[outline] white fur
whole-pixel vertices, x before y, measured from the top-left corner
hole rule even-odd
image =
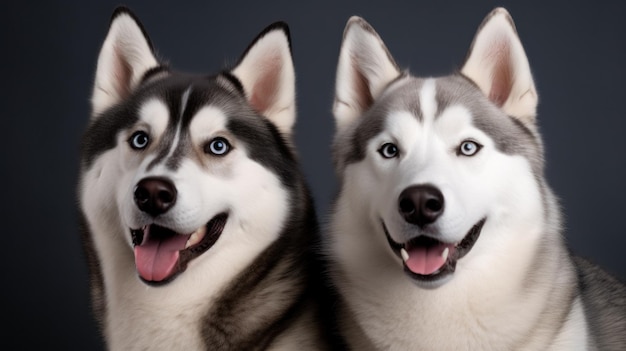
[[[249,157],[250,149],[227,130],[227,112],[211,105],[200,108],[192,118],[188,128],[191,147],[174,170],[163,162],[152,164],[160,154],[160,143],[170,128],[175,128],[172,144],[165,154],[164,161],[173,155],[183,138],[182,123],[172,127],[169,122],[175,117],[181,120],[193,87],[189,87],[179,98],[181,116],[171,116],[167,104],[156,97],[142,101],[137,110],[138,121],[114,136],[115,146],[97,155],[81,176],[80,191],[80,204],[87,221],[104,282],[105,315],[104,330],[108,348],[112,350],[204,350],[207,341],[200,338],[203,321],[214,301],[236,277],[247,270],[252,262],[277,239],[286,222],[291,198],[277,174]],[[289,136],[296,118],[295,89],[295,76],[286,28],[281,27],[267,32],[255,42],[232,73],[241,81],[250,105],[276,125],[281,132]],[[121,11],[113,20],[99,56],[92,99],[92,118],[98,118],[102,112],[129,97],[138,86],[145,72],[159,65],[139,24],[128,12]],[[228,213],[228,219],[221,235],[212,247],[189,263],[185,271],[163,286],[148,286],[140,280],[136,269],[130,230],[153,224],[161,225],[179,233],[192,233],[222,212]],[[177,191],[176,202],[168,211],[154,218],[139,210],[134,201],[133,194],[136,183],[147,177],[162,177],[171,180]],[[309,334],[296,336],[293,331],[274,341],[277,349],[312,339],[315,328],[307,326],[313,316],[307,315],[298,318],[296,330],[303,330]],[[225,138],[231,146],[230,152],[222,157],[205,153],[203,147],[215,137]],[[128,140],[135,131],[147,132],[151,140],[147,148],[140,151],[131,149]],[[268,294],[292,294],[291,281],[286,279],[263,291]],[[225,77],[217,77],[218,81],[233,94],[239,94]],[[265,312],[285,307],[281,301],[263,306]]]
[[[112,22],[107,36],[99,54],[92,98],[92,116],[96,116],[111,106],[117,103],[127,96],[137,85],[145,72],[149,69],[158,65],[147,40],[143,34],[137,22],[128,13],[120,13]],[[130,76],[126,75],[125,69],[130,69]]]
[[[295,121],[296,110],[295,93],[295,72],[291,56],[289,40],[284,31],[278,30],[273,30],[261,37],[249,50],[245,57],[232,72],[241,82],[251,104],[260,113],[265,116],[276,125],[283,134],[290,135]]]
[[[577,297],[574,303],[574,306],[571,312],[568,316],[564,327],[556,338],[550,348],[552,350],[587,350],[589,343],[589,336],[587,332],[587,322],[585,317],[584,310],[580,297]]]
[[[536,318],[543,308],[548,287],[523,293],[523,283],[545,228],[542,221],[543,205],[539,189],[527,160],[520,156],[511,156],[499,152],[489,137],[472,126],[470,113],[461,106],[451,106],[434,122],[421,124],[407,110],[391,113],[385,131],[369,142],[365,160],[346,166],[343,185],[332,224],[332,254],[338,265],[337,282],[360,326],[378,348],[398,350],[415,349],[483,349],[502,350],[517,346],[535,327]],[[438,186],[446,200],[446,209],[436,227],[444,240],[459,242],[481,218],[488,218],[480,237],[471,251],[458,262],[456,271],[451,280],[437,289],[429,290],[416,287],[403,271],[401,260],[390,250],[379,220],[384,220],[392,237],[399,242],[406,241],[404,221],[397,211],[397,200],[400,192],[410,185],[426,183]],[[453,151],[467,137],[483,144],[483,149],[474,158],[459,156]],[[384,159],[376,152],[382,143],[396,141],[403,156],[399,159]],[[419,97],[434,98],[428,91],[434,87],[426,83]],[[421,100],[421,106],[435,103]]]
[[[396,65],[387,54],[387,50],[379,36],[374,32],[368,24],[358,17],[351,17],[346,26],[337,69],[335,99],[333,110],[336,121],[337,130],[342,131],[349,125],[369,107],[367,104],[368,100],[364,93],[368,94],[375,99],[380,96],[386,86],[400,75]],[[362,90],[367,88],[367,92]]]
[[[365,146],[365,158],[343,167],[342,184],[331,221],[328,248],[334,265],[333,278],[346,302],[348,317],[354,323],[344,329],[349,342],[358,349],[366,349],[368,339],[376,350],[530,350],[545,349],[566,350],[585,345],[586,335],[583,312],[578,301],[558,335],[559,320],[553,315],[542,315],[551,302],[547,298],[569,290],[574,279],[573,267],[563,260],[566,254],[557,234],[558,218],[546,219],[545,213],[557,211],[555,201],[548,188],[541,190],[529,160],[521,155],[509,155],[499,150],[490,136],[475,126],[469,109],[460,105],[447,106],[436,119],[436,80],[427,79],[415,95],[422,114],[421,118],[402,108],[388,110],[383,131],[370,139]],[[402,190],[416,184],[431,184],[441,190],[445,199],[445,210],[431,228],[419,230],[435,232],[448,242],[460,242],[476,222],[487,218],[479,238],[469,253],[457,262],[456,270],[449,280],[431,290],[418,286],[403,272],[402,261],[389,246],[381,222],[385,223],[391,237],[398,242],[406,242],[417,228],[407,225],[399,213],[397,201]],[[505,45],[513,51],[511,64],[515,70],[511,93],[501,108],[533,128],[536,95],[524,53],[505,11],[497,8],[478,34],[464,73],[474,80],[488,97],[491,90],[490,56],[484,54],[495,38],[513,41]],[[352,114],[336,114],[337,138],[346,138],[346,116],[354,126],[363,111],[354,110]],[[484,147],[473,157],[459,156],[456,151],[461,143],[469,138]],[[549,246],[553,256],[542,257],[542,275],[534,276],[532,271],[539,248]],[[398,146],[400,157],[385,159],[378,152],[382,146],[390,141]],[[371,66],[378,70],[372,76],[386,76],[384,66]],[[345,93],[345,83],[337,83],[337,95]],[[365,55],[379,56],[374,52],[361,48]],[[346,67],[345,61],[340,57],[338,67]],[[350,30],[354,20],[350,19],[346,30]],[[389,89],[385,94],[393,94],[395,89]],[[529,276],[536,281],[528,285]],[[338,80],[351,77],[338,75]]]
[[[435,118],[435,114],[437,110],[437,102],[435,98],[436,94],[436,85],[435,80],[431,78],[425,80],[421,90],[419,92],[420,109],[422,113],[423,122],[425,126],[429,126]]]
[[[228,138],[235,148],[225,157],[186,158],[177,172],[158,166],[146,173],[145,167],[153,158],[147,155],[141,162],[137,162],[137,152],[131,152],[125,135],[118,136],[118,146],[99,157],[83,179],[82,204],[93,233],[96,250],[100,255],[106,290],[108,314],[107,333],[110,349],[201,349],[204,345],[199,333],[200,319],[207,311],[212,302],[210,297],[216,295],[236,275],[247,267],[257,255],[276,239],[285,219],[289,197],[276,175],[249,158],[245,146],[232,138],[225,130],[226,118],[220,110],[209,106],[200,110],[190,125],[193,143],[199,147],[208,139],[219,135]],[[229,211],[229,219],[221,236],[213,247],[190,263],[186,271],[164,287],[150,287],[139,281],[135,267],[129,228],[138,228],[148,221],[133,203],[132,190],[137,181],[145,176],[164,176],[174,181],[178,191],[177,203],[158,223],[181,232],[192,232],[220,212]],[[157,100],[151,100],[143,106],[139,126],[149,129],[157,139],[164,132],[163,121],[164,106]]]
[[[189,96],[191,92],[192,87],[188,87],[183,94],[181,98],[181,103],[180,114],[178,124],[176,127],[176,133],[173,141],[169,151],[166,157],[166,159],[172,156],[176,149],[179,143],[180,138],[182,131],[182,125],[183,115],[186,109],[187,104]]]
[[[504,8],[496,8],[488,17],[474,39],[472,50],[461,72],[475,82],[487,96],[499,93],[493,90],[510,90],[510,94],[504,94],[506,99],[501,107],[508,114],[517,117],[526,122],[534,122],[538,100],[528,60],[521,42],[518,36],[509,13]],[[497,71],[508,71],[512,74],[511,85],[494,87],[494,81],[497,77]]]

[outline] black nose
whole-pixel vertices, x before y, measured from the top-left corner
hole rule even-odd
[[[134,200],[140,210],[149,214],[152,216],[157,216],[166,212],[176,203],[177,191],[173,183],[168,179],[157,177],[149,177],[140,181],[135,188],[134,193]]]
[[[444,197],[440,190],[433,186],[427,184],[412,186],[407,188],[399,195],[399,212],[407,222],[417,225],[421,227],[434,222],[443,212],[444,208]]]

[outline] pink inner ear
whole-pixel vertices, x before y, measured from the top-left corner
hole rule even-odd
[[[270,109],[276,102],[277,93],[280,89],[281,61],[280,56],[269,57],[262,67],[259,68],[259,75],[253,86],[249,102],[256,111],[263,113]]]
[[[117,47],[114,47],[114,70],[113,68],[115,90],[118,94],[120,98],[127,97],[130,93],[130,89],[132,73],[132,69],[130,65]]]
[[[352,55],[351,58],[352,63],[351,66],[353,73],[352,78],[353,76],[354,81],[353,83],[355,96],[353,96],[355,102],[359,105],[358,108],[363,111],[367,110],[373,103],[373,98],[370,90],[368,78],[358,69],[360,65],[358,61],[359,59],[356,55]]]
[[[509,97],[512,89],[513,81],[513,69],[511,59],[511,52],[509,43],[504,37],[495,43],[487,54],[486,60],[493,62],[491,91],[490,89],[489,99],[495,103],[499,107],[503,106]]]

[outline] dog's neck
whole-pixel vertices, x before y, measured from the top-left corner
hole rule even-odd
[[[339,265],[334,279],[343,295],[347,314],[354,324],[347,331],[348,339],[362,340],[361,336],[353,337],[361,331],[378,349],[544,349],[561,331],[550,328],[561,325],[569,317],[575,301],[573,286],[575,274],[566,252],[560,252],[562,236],[552,231],[559,226],[545,225],[537,227],[538,233],[518,233],[529,240],[517,240],[511,247],[499,247],[502,253],[493,255],[488,259],[477,257],[482,251],[471,252],[458,262],[457,269],[450,281],[435,289],[426,289],[415,285],[402,269],[401,261],[391,253],[380,227],[345,210],[339,213],[332,227],[335,251],[332,255]],[[483,231],[500,232],[507,229],[487,222]],[[555,274],[535,275],[533,270],[537,261],[541,262],[543,272],[551,271]],[[557,277],[558,281],[546,281],[544,277]],[[554,301],[568,301],[564,305]],[[547,251],[546,245],[554,246]]]
[[[207,341],[213,345],[224,345],[224,349],[254,349],[270,343],[276,335],[283,331],[305,297],[307,272],[303,263],[302,248],[295,247],[297,233],[292,233],[291,237],[283,235],[260,253],[248,255],[249,260],[229,260],[235,253],[220,250],[200,258],[177,278],[163,286],[150,286],[140,281],[134,268],[133,256],[125,243],[114,233],[97,233],[95,243],[113,256],[100,261],[105,287],[103,298],[105,302],[104,325],[109,349],[132,349],[139,348],[160,349],[205,349]],[[293,300],[286,303],[285,296]],[[199,264],[206,268],[197,270]],[[258,322],[265,320],[274,322],[268,323]]]

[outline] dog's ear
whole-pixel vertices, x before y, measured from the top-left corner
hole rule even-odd
[[[345,28],[339,58],[336,75],[333,111],[338,132],[342,130],[368,109],[384,90],[389,83],[400,76],[401,72],[379,35],[365,20],[357,16],[353,16],[348,21]]]
[[[108,33],[99,54],[92,97],[92,117],[96,115],[125,98],[137,87],[143,76],[148,70],[159,65],[154,55],[150,41],[136,16],[125,7],[118,7],[113,13]]]
[[[258,112],[267,118],[277,126],[280,132],[290,136],[296,117],[295,84],[295,72],[292,58],[289,28],[285,22],[277,22],[264,29],[250,45],[244,53],[236,66],[231,72],[241,83],[250,105]]]
[[[515,28],[514,22],[508,12],[503,8],[496,8],[484,19],[475,36],[462,69],[461,73],[475,82],[478,86],[489,99],[504,110],[507,114],[518,118],[522,121],[528,123],[534,123],[538,98],[528,60]]]

